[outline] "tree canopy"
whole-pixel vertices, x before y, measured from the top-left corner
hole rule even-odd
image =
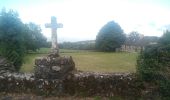
[[[25,44],[26,50],[30,50],[35,51],[40,48],[43,47],[45,47],[47,43],[47,39],[45,38],[41,32],[41,28],[39,26],[32,22],[28,23],[30,24],[25,24],[25,32],[26,30],[25,39]]]
[[[109,22],[101,28],[97,36],[96,37],[96,49],[102,51],[114,51],[117,49],[115,48],[119,48],[125,41],[125,37],[126,38],[124,34],[122,29],[121,28],[119,24],[113,21],[111,21]]]
[[[169,32],[168,30],[164,32],[163,36],[159,39],[159,43],[164,44],[165,45],[170,44],[170,30]]]
[[[6,11],[4,8],[0,13],[0,56],[6,57],[5,58],[13,63],[15,67],[16,71],[19,71],[21,65],[22,65],[24,54],[25,54],[27,50],[35,50],[39,48],[43,45],[44,42],[46,42],[46,38],[41,34],[41,30],[39,26],[38,28],[38,25],[32,23],[28,24],[24,24],[19,17],[18,13],[12,10]]]
[[[137,33],[139,32],[134,31],[130,32],[127,36],[126,41],[126,45],[131,45],[135,46],[138,45],[139,42],[141,38],[141,34]]]
[[[5,57],[9,60],[13,62],[14,65],[16,70],[19,70],[19,66],[21,66],[25,50],[24,46],[23,42],[24,44],[24,37],[23,39],[24,33],[24,27],[23,27],[24,25],[19,18],[17,13],[11,10],[7,12],[5,11],[7,10],[2,10],[2,12],[0,14],[0,49],[1,47],[0,52],[0,54]]]

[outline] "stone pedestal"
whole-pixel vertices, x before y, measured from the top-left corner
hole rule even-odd
[[[35,78],[48,79],[61,79],[68,75],[71,71],[75,70],[75,64],[71,56],[67,57],[63,56],[65,57],[60,57],[57,53],[55,54],[50,54],[46,57],[38,58],[35,60]]]

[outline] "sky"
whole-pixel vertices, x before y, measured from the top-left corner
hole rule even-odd
[[[124,31],[124,33],[128,34],[132,31],[136,31],[147,36],[161,36],[166,29],[170,28],[170,0],[0,0],[0,9],[4,8],[8,9],[12,9],[18,12],[21,20],[25,23],[33,22],[41,26],[42,32],[50,41],[51,35],[51,29],[45,28],[44,23],[50,23],[51,16],[57,16],[57,22],[63,24],[63,28],[59,28],[57,31],[58,39],[59,42],[77,41],[90,40],[95,40],[96,36],[101,28],[109,21],[114,21],[118,23]]]

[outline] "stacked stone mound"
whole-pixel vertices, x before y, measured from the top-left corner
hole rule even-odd
[[[15,69],[13,63],[10,62],[5,58],[1,56],[0,57],[0,74],[3,74],[9,72],[13,72]]]
[[[74,70],[75,70],[75,64],[71,56],[67,57],[63,56],[65,57],[61,57],[57,54],[50,54],[46,57],[38,58],[35,60],[35,78],[46,79],[61,79],[68,75],[68,74]]]

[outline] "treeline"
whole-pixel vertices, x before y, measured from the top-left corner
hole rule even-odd
[[[154,36],[144,36],[144,35],[139,33],[135,31],[131,32],[130,33],[126,35],[126,39],[124,44],[126,45],[133,46],[142,46],[143,47],[148,45],[149,44],[154,44],[158,42],[159,38],[160,37]]]
[[[59,44],[59,48],[62,49],[67,49],[80,50],[95,50],[95,40],[87,40],[89,41],[85,41],[73,42],[64,42]]]
[[[23,58],[27,52],[31,51],[35,51],[42,47],[46,47],[48,45],[46,37],[45,38],[41,32],[41,30],[40,26],[36,25],[36,24],[31,22],[27,24],[23,23],[19,17],[18,13],[12,10],[7,11],[6,9],[2,9],[2,10],[0,13],[0,56],[4,57],[8,60],[14,64],[16,71],[18,71],[23,62]]]
[[[133,46],[139,46],[143,47],[148,45],[149,44],[153,44],[157,43],[157,42],[159,39],[159,37],[155,36],[145,36],[136,32],[135,33],[135,34],[139,34],[137,35],[133,35],[135,36],[131,35],[134,34],[133,32],[131,33],[126,35],[126,39],[124,43],[124,45]],[[59,48],[61,49],[65,49],[80,50],[96,50],[95,40],[90,40],[85,41],[71,42],[67,42],[59,43]],[[138,36],[140,37],[135,37]]]
[[[106,23],[99,31],[96,37],[96,40],[88,41],[72,42],[68,42],[60,43],[60,48],[64,49],[68,49],[91,50],[96,50],[106,52],[114,52],[118,48],[120,49],[122,45],[133,46],[139,46],[143,48],[144,47],[149,44],[154,44],[158,42],[159,37],[153,36],[144,36],[144,35],[139,33],[135,31],[130,32],[129,34],[125,34],[123,30],[119,24],[113,21],[109,21],[111,22]]]

